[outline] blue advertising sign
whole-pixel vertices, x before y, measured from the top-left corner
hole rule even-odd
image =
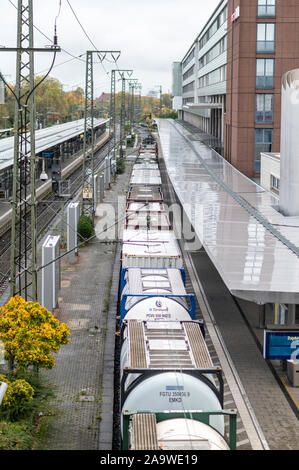
[[[278,359],[282,360],[295,359],[293,360],[299,359],[299,331],[295,332],[289,331],[268,331],[264,330],[264,347],[263,354],[265,359],[272,360]]]
[[[42,158],[54,158],[54,152],[52,151],[48,152],[42,152]]]

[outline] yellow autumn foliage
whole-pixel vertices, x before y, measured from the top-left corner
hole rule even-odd
[[[51,353],[59,351],[60,346],[69,342],[70,331],[67,325],[58,321],[48,310],[36,302],[28,302],[19,296],[14,296],[6,305],[0,309],[0,341],[3,341],[5,358],[8,359],[20,369],[26,368],[30,365],[32,365],[49,369],[55,366],[55,361]]]

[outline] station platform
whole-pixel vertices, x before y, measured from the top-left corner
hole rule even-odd
[[[61,160],[62,178],[63,180],[65,173],[67,177],[73,171],[77,168],[77,161],[79,167],[83,157],[83,151],[82,149],[72,155],[67,156],[67,155],[62,156]],[[6,200],[0,200],[0,233],[2,225],[7,223],[8,218],[11,211],[11,202]],[[38,180],[36,185],[37,191],[37,197],[39,193],[43,193],[44,188],[46,190],[51,188],[51,169],[46,168],[46,172],[48,176],[49,180],[45,182]],[[102,145],[107,141],[110,132],[106,132],[100,136],[95,142],[95,149],[99,148]]]
[[[265,446],[272,450],[299,450],[298,401],[298,389],[290,387],[285,371],[281,369],[280,364],[271,364],[264,360],[261,350],[263,331],[259,329],[258,306],[252,302],[235,298],[222,278],[222,274],[215,266],[209,252],[202,246],[199,250],[189,251],[190,266],[194,272],[197,280],[193,286],[194,291],[198,290],[198,298],[207,328],[215,328],[224,345],[227,354],[220,359],[221,366],[228,360],[233,375],[238,378],[244,397],[248,402],[248,408],[252,410],[259,428],[265,440]],[[164,161],[164,176],[162,172],[164,193],[168,204],[182,203],[178,190],[182,188],[173,178],[184,179],[185,174],[181,167],[190,157],[185,146],[185,140],[171,131],[168,135],[168,141],[163,145],[163,138],[159,142]],[[183,196],[195,190],[194,183],[196,176],[203,174],[198,170],[186,176],[186,186],[182,192]],[[176,161],[176,169],[167,167],[167,160],[171,159],[170,152],[174,150]],[[218,200],[214,199],[214,211],[218,210]],[[212,201],[207,201],[210,209]],[[219,251],[226,248],[218,246]],[[206,190],[209,183],[206,179]],[[163,136],[165,138],[165,122]],[[174,196],[170,195],[173,189]],[[221,241],[221,232],[218,237]],[[221,230],[219,226],[217,233]],[[208,230],[203,232],[208,234]]]

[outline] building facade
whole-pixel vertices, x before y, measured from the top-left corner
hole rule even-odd
[[[220,139],[224,145],[224,157],[247,176],[254,177],[260,175],[260,152],[280,152],[281,98],[281,82],[283,74],[289,70],[299,67],[299,0],[222,0],[182,60],[182,108],[179,115],[181,119],[191,123],[206,132]]]

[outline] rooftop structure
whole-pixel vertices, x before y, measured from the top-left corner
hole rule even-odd
[[[242,174],[217,153],[200,142],[193,141],[188,138],[188,132],[181,126],[170,120],[160,120],[158,125],[161,144],[167,170],[175,191],[185,211],[195,230],[196,234],[231,293],[237,297],[258,303],[280,303],[299,304],[299,217],[286,217],[277,211],[279,199]]]

